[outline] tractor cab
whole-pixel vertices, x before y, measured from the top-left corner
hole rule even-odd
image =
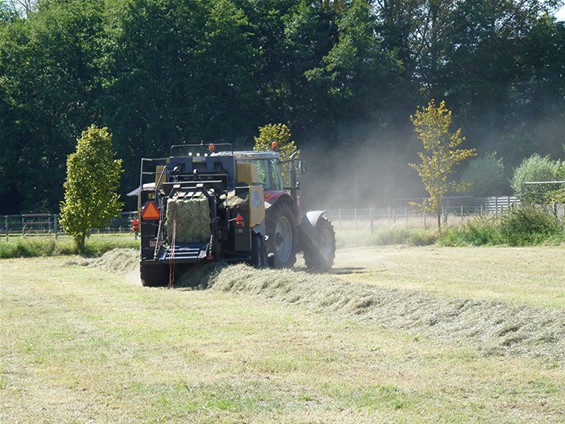
[[[234,155],[238,171],[238,179],[241,165],[248,164],[252,164],[255,169],[258,181],[263,187],[264,191],[284,191],[284,186],[280,166],[280,155],[276,152],[265,152],[246,151],[242,152],[234,152]]]

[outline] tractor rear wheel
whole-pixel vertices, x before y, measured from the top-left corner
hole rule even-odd
[[[296,261],[296,228],[294,215],[290,207],[285,203],[280,203],[271,207],[267,214],[267,233],[268,237],[267,244],[267,248],[268,252],[274,254],[274,268],[289,268],[293,266]]]
[[[251,258],[250,265],[257,268],[267,268],[267,255],[264,236],[261,234],[255,234],[255,232],[252,236],[252,243]]]
[[[158,287],[167,286],[169,282],[169,274],[170,270],[168,264],[146,264],[140,263],[140,274],[142,285],[148,287]]]
[[[319,272],[327,271],[332,267],[334,263],[336,247],[335,234],[333,226],[329,220],[321,216],[316,226],[316,238],[317,246],[309,246],[308,248],[304,247],[304,258],[307,269]]]

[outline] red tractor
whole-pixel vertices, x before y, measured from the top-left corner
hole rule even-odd
[[[294,156],[287,160],[281,160],[278,151],[234,151],[229,144],[211,145],[172,145],[169,158],[153,159],[142,159],[139,198],[141,225],[141,278],[144,285],[166,285],[174,275],[171,269],[181,271],[183,266],[217,261],[234,262],[246,262],[257,267],[289,268],[295,264],[297,252],[302,251],[306,265],[310,270],[325,271],[332,267],[335,256],[335,235],[332,224],[326,217],[324,211],[310,211],[302,214],[300,210],[297,177],[306,171],[305,163]],[[289,184],[284,186],[285,178]]]

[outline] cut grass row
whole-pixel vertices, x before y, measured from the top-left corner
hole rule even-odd
[[[482,422],[503,423],[560,422],[564,412],[565,392],[563,366],[524,356],[485,356],[472,348],[400,330],[391,330],[374,323],[315,312],[306,307],[268,300],[264,297],[213,290],[204,291],[149,289],[128,283],[123,274],[90,267],[77,266],[63,258],[1,261],[0,422],[335,422],[346,423],[373,422]],[[496,248],[490,258],[496,262]],[[512,266],[503,261],[501,267]]]

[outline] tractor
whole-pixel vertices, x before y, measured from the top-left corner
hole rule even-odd
[[[176,274],[189,270],[193,267],[213,262],[246,263],[258,268],[290,268],[296,263],[296,254],[302,250],[306,267],[310,270],[320,272],[329,270],[333,265],[335,254],[335,233],[332,225],[322,210],[301,213],[298,193],[299,189],[298,177],[306,172],[305,162],[294,155],[283,161],[277,151],[234,151],[230,143],[172,145],[169,158],[141,159],[140,185],[138,192],[138,210],[140,218],[141,242],[140,273],[143,286],[173,285]],[[285,186],[283,180],[289,181],[289,185]]]

